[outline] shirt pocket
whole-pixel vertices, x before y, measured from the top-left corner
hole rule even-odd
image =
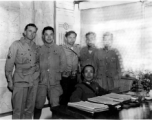
[[[103,67],[105,63],[103,59],[99,59],[99,67]]]
[[[111,66],[110,64],[110,66],[113,68],[117,67],[116,66],[116,58],[112,57],[110,61]]]
[[[22,63],[24,63],[25,61],[28,62],[26,61],[30,58],[28,58],[28,54],[27,51],[21,50],[18,51],[16,56],[17,62]]]
[[[53,59],[56,64],[60,64],[60,56],[59,51],[55,50],[53,52]],[[50,57],[52,57],[51,55]]]

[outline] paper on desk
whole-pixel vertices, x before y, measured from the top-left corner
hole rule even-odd
[[[120,103],[120,101],[115,101],[117,100],[106,97],[102,96],[98,96],[98,97],[89,98],[88,101],[90,101],[103,104],[110,105],[116,105]]]
[[[109,93],[111,94],[107,94],[103,96],[109,97],[114,99],[123,100],[121,101],[130,100],[131,99],[131,95],[121,94],[113,93]]]
[[[108,109],[108,106],[103,104],[99,104],[86,101],[81,101],[79,102],[72,102],[74,103],[69,102],[68,105],[69,106],[77,108],[85,111],[92,112],[100,112]]]

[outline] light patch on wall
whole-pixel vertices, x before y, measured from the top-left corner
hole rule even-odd
[[[102,48],[103,47],[102,40],[103,33],[107,31],[110,32],[112,32],[114,36],[113,41],[113,47],[118,49],[121,55],[123,63],[123,66],[125,71],[130,70],[136,71],[137,70],[152,70],[152,64],[150,63],[152,58],[152,49],[152,44],[151,40],[152,36],[150,33],[152,32],[152,27],[142,30],[146,26],[144,20],[129,20],[125,21],[121,20],[111,20],[113,21],[104,22],[100,24],[84,25],[85,29],[81,28],[83,29],[83,37],[85,40],[85,34],[90,31],[92,31],[96,33],[97,35],[96,45],[98,48]],[[147,36],[146,38],[142,36]]]

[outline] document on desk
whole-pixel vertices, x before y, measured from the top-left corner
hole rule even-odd
[[[103,111],[108,110],[109,107],[107,105],[95,103],[90,102],[86,101],[82,101],[78,102],[69,102],[68,105],[69,106],[77,108],[84,111],[94,113],[95,112],[99,112]]]
[[[88,102],[89,101],[102,104],[111,105],[117,105],[121,102],[118,100],[116,100],[108,97],[100,96],[96,96],[98,97],[88,98]]]
[[[128,100],[132,99],[131,98],[131,95],[121,94],[114,93],[110,93],[110,94],[103,95],[106,97],[112,98],[116,100],[120,100],[121,101],[122,99],[122,102]]]
[[[88,101],[99,103],[105,104],[108,105],[116,105],[123,102],[131,99],[131,97],[132,96],[123,94],[109,93],[111,94],[102,95],[104,96],[99,96],[91,98],[88,99]]]

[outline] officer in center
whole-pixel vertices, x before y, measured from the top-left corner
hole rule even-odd
[[[62,76],[61,85],[63,89],[63,95],[61,95],[60,102],[60,104],[65,105],[69,102],[70,97],[75,88],[75,86],[77,83],[77,75],[79,71],[78,67],[79,51],[80,47],[77,45],[75,43],[77,35],[75,31],[68,31],[70,32],[66,32],[65,37],[65,45],[62,45],[63,48],[66,54],[67,62],[66,70],[67,71],[63,72]]]

